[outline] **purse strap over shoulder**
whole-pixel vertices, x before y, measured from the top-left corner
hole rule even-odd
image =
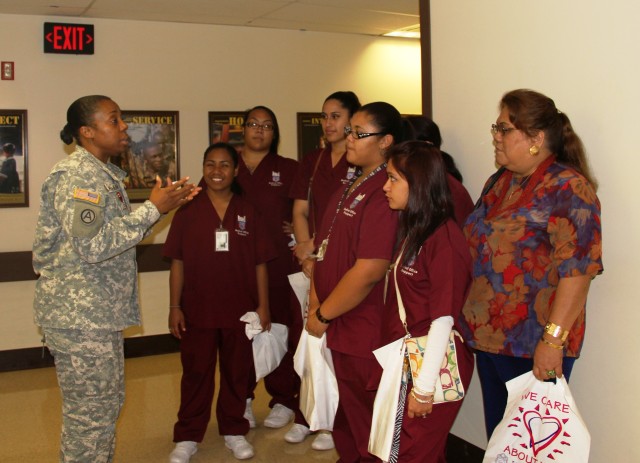
[[[397,268],[400,264],[405,249],[406,239],[403,244],[396,260],[393,266],[393,277],[395,286],[396,294],[398,305],[399,316],[405,330],[407,337],[411,337],[407,324],[406,319],[406,312],[398,285],[397,278]]]

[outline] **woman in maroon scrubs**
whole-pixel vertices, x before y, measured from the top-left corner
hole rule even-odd
[[[294,253],[305,275],[310,278],[314,262],[315,245],[314,238],[333,192],[343,189],[355,175],[356,167],[346,161],[346,141],[347,135],[344,130],[353,114],[361,105],[355,93],[350,91],[339,91],[333,93],[326,98],[322,107],[322,118],[321,122],[323,133],[327,146],[308,153],[302,161],[291,191],[291,196],[294,200],[293,211],[293,227],[297,244],[294,248]],[[310,432],[309,428],[306,424],[296,422],[284,437],[286,441],[292,443],[302,442]],[[310,446],[315,450],[328,450],[334,448],[331,433],[319,432]],[[299,339],[300,331],[295,334]]]
[[[264,219],[269,238],[276,244],[277,258],[267,263],[269,283],[269,304],[272,322],[286,325],[289,329],[289,350],[277,368],[264,378],[265,388],[272,398],[269,405],[272,409],[263,424],[268,427],[279,428],[289,423],[296,413],[295,422],[304,423],[304,419],[298,409],[299,379],[293,368],[293,357],[298,339],[292,332],[301,331],[302,319],[299,305],[293,305],[294,298],[287,276],[299,270],[289,246],[292,240],[292,214],[293,200],[289,197],[292,183],[298,168],[298,162],[277,154],[280,134],[277,118],[271,109],[264,106],[257,106],[244,113],[244,145],[240,161],[237,179],[243,191],[243,197],[253,204]],[[251,400],[256,381],[252,379],[247,404],[246,416],[254,428],[255,420],[251,407]]]
[[[347,135],[344,130],[354,112],[361,106],[356,94],[350,91],[337,91],[328,96],[322,105],[322,130],[327,146],[308,153],[302,161],[290,195],[294,199],[293,216],[294,231],[297,243],[294,250],[305,274],[310,277],[314,260],[309,256],[315,253],[314,237],[326,210],[330,198],[336,190],[342,190],[355,176],[356,167],[348,163],[346,157],[346,143]]]
[[[179,339],[183,371],[181,383],[181,404],[174,430],[175,448],[170,457],[171,463],[186,463],[197,450],[197,444],[203,440],[209,422],[215,386],[216,363],[219,351],[220,385],[216,414],[220,433],[236,458],[243,459],[254,456],[254,449],[244,436],[249,432],[249,422],[243,417],[253,364],[252,344],[245,334],[245,323],[239,320],[247,311],[257,311],[264,330],[270,326],[267,287],[267,261],[275,256],[275,250],[254,207],[241,197],[235,180],[238,170],[238,156],[234,148],[225,143],[217,143],[206,149],[203,164],[203,178],[200,184],[206,194],[201,194],[175,214],[163,251],[165,256],[171,258],[169,327],[172,334]]]
[[[385,151],[402,138],[402,123],[400,113],[391,105],[382,101],[365,105],[353,115],[347,128],[347,161],[358,167],[357,177],[333,196],[316,237],[318,251],[312,279],[307,329],[312,335],[321,336],[326,330],[328,346],[331,349],[340,397],[332,434],[342,463],[378,461],[367,451],[375,392],[367,387],[376,369],[376,361],[371,351],[380,345],[381,316],[383,308],[384,277],[392,257],[397,228],[397,213],[389,209],[382,187],[386,181]]]
[[[448,434],[463,401],[433,404],[435,385],[451,332],[456,326],[471,283],[471,256],[463,234],[455,218],[453,197],[448,187],[446,168],[438,148],[423,141],[411,141],[394,146],[387,154],[387,166],[388,180],[384,188],[391,209],[400,210],[399,248],[395,257],[401,256],[394,272],[390,272],[386,305],[383,315],[382,346],[405,336],[405,329],[400,320],[395,279],[406,311],[407,328],[413,338],[428,335],[424,358],[418,378],[408,388],[399,443],[399,453],[392,450],[398,461],[405,463],[445,463],[445,448]],[[464,387],[468,388],[473,370],[473,356],[460,340],[456,339],[458,367]]]

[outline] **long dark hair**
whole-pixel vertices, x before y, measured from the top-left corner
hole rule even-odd
[[[409,194],[406,208],[400,214],[400,223],[398,241],[406,240],[403,261],[404,265],[417,255],[423,243],[434,231],[448,219],[453,217],[453,200],[448,186],[446,168],[438,148],[422,141],[407,141],[391,147],[386,154],[386,159],[407,182],[409,187]]]
[[[67,111],[67,123],[61,131],[60,136],[61,140],[67,145],[72,144],[75,138],[76,143],[81,145],[80,141],[79,132],[80,128],[84,126],[90,126],[93,122],[94,116],[97,110],[99,103],[105,100],[112,100],[108,97],[103,95],[90,95],[79,98],[70,105]]]
[[[274,125],[272,141],[268,150],[272,153],[277,153],[280,139],[280,134],[278,122],[275,113],[269,108],[265,106],[259,105],[247,110],[244,114],[244,119],[245,127],[251,113],[256,110],[262,110],[268,113]]]
[[[582,175],[597,189],[597,182],[591,171],[587,159],[585,148],[580,138],[575,132],[567,115],[558,110],[552,99],[538,92],[527,89],[518,89],[506,93],[502,98],[500,104],[500,109],[507,108],[510,122],[518,129],[531,137],[535,136],[539,131],[543,131],[545,135],[545,143],[550,151],[555,155],[558,162],[573,168]]]
[[[205,151],[203,157],[203,165],[209,153],[217,149],[221,149],[227,152],[231,157],[234,169],[238,167],[239,160],[238,154],[235,148],[231,145],[227,143],[223,142],[218,142],[210,145]],[[232,193],[239,195],[243,194],[242,193],[242,189],[237,180],[235,176],[230,188]]]
[[[420,115],[408,115],[403,118],[408,123],[410,127],[407,131],[410,135],[405,137],[405,140],[413,139],[428,142],[441,149],[442,139],[439,127],[433,120],[426,116]],[[463,183],[463,177],[456,165],[455,161],[451,155],[441,150],[441,153],[448,173],[458,180],[461,183]]]

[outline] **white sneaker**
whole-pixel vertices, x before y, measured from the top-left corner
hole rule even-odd
[[[284,435],[284,440],[289,443],[300,443],[304,441],[306,437],[311,433],[310,429],[306,426],[299,424],[294,423],[288,432]]]
[[[182,441],[177,443],[175,448],[171,453],[169,459],[170,463],[188,463],[190,459],[197,451],[197,443],[193,441]]]
[[[252,399],[248,398],[246,402],[246,406],[245,411],[243,417],[249,421],[250,428],[255,428],[256,426],[256,419],[253,413],[252,406]]]
[[[267,427],[272,428],[280,428],[286,425],[292,420],[294,416],[294,412],[290,409],[281,404],[275,404],[271,411],[265,420],[263,424]]]
[[[225,442],[225,446],[232,451],[235,458],[240,460],[252,458],[254,455],[254,449],[252,445],[248,442],[244,436],[240,435],[225,435],[224,438]]]
[[[315,450],[330,450],[335,447],[331,432],[321,431],[317,435],[310,447]]]

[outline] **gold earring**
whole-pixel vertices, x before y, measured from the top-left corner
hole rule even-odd
[[[535,145],[534,145],[530,147],[529,151],[531,156],[537,156],[539,153],[539,148]]]

